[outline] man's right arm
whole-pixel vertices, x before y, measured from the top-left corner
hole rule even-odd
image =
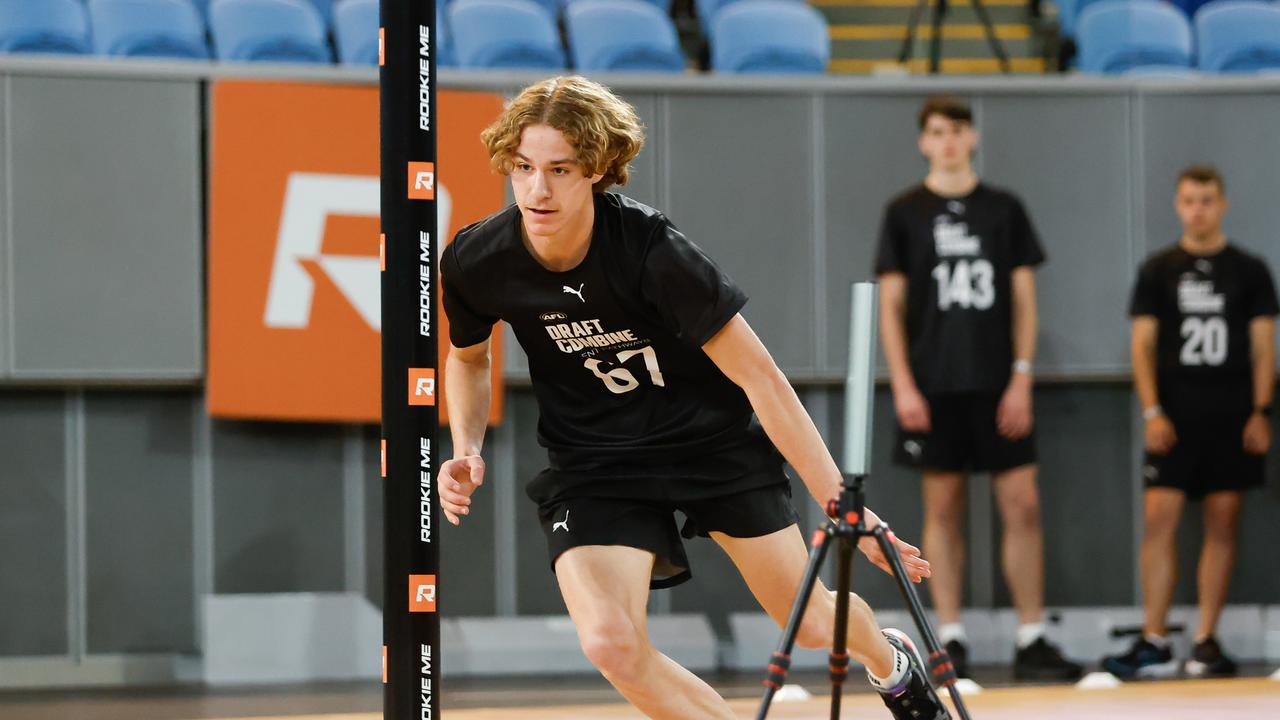
[[[905,324],[908,280],[902,272],[889,272],[880,275],[880,323],[882,344],[887,363],[889,367],[896,412],[904,430],[915,432],[927,432],[930,427],[929,408],[917,386],[910,366]]]
[[[445,364],[444,383],[444,396],[448,404],[450,427],[454,450],[453,458],[442,465],[439,476],[441,506],[448,521],[455,525],[460,524],[460,518],[469,514],[472,493],[483,483],[485,465],[480,455],[487,426],[492,391],[490,379],[491,353],[491,338],[465,348],[451,347]]]
[[[1157,384],[1157,348],[1159,324],[1156,316],[1141,315],[1133,317],[1131,336],[1131,358],[1135,387],[1143,413],[1146,429],[1146,449],[1158,454],[1167,453],[1177,441],[1174,427],[1160,408]]]

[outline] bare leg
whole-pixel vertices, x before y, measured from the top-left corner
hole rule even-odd
[[[1043,536],[1037,480],[1037,465],[1027,465],[997,474],[994,478],[995,492],[1003,523],[1002,560],[1004,574],[1021,624],[1040,623],[1043,616],[1044,573]]]
[[[1224,605],[1234,564],[1239,518],[1242,505],[1242,492],[1219,492],[1208,495],[1204,501],[1204,542],[1198,568],[1198,591],[1200,611],[1200,623],[1197,639],[1214,634]]]
[[[967,504],[965,477],[962,473],[925,471],[923,483],[924,515],[923,551],[933,567],[929,585],[939,624],[959,623],[965,567],[966,547],[963,530]]]
[[[1176,532],[1185,503],[1184,492],[1167,488],[1152,488],[1145,492],[1145,523],[1141,554],[1141,571],[1145,613],[1144,632],[1149,635],[1167,636],[1167,616],[1172,600],[1177,574]]]
[[[764,610],[781,626],[785,625],[800,586],[809,552],[797,525],[792,526],[774,533],[756,538],[735,538],[719,533],[710,533],[733,561]],[[846,640],[850,655],[875,675],[886,678],[893,670],[894,650],[882,635],[871,608],[857,594],[851,593],[849,619]],[[819,583],[811,597],[797,636],[797,644],[806,648],[829,648],[834,638],[835,595]]]
[[[560,556],[556,563],[557,580],[587,658],[633,706],[654,720],[730,720],[736,716],[721,697],[706,683],[652,647],[647,634],[647,604],[650,575],[654,559],[650,552],[622,546],[584,546],[571,549]]]

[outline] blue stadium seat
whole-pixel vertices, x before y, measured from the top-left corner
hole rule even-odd
[[[1280,68],[1280,7],[1273,3],[1254,0],[1219,0],[1203,7],[1194,19],[1198,48],[1199,67],[1206,72],[1229,73],[1247,73],[1267,69]]]
[[[453,44],[452,31],[449,25],[444,2],[436,2],[436,27],[437,36],[436,40],[437,62],[437,67],[456,67],[457,63],[455,50]]]
[[[448,10],[449,26],[458,65],[465,68],[512,68],[557,70],[565,68],[565,57],[553,16],[542,6],[530,0],[454,0]]]
[[[720,11],[713,22],[711,31],[712,69],[718,72],[741,73],[822,73],[826,71],[830,55],[830,43],[828,27],[822,15],[807,4],[783,0],[742,0]]]
[[[709,34],[716,15],[725,8],[742,0],[695,0],[695,6],[699,22],[704,34]],[[797,0],[804,3],[807,0]]]
[[[1190,24],[1181,11],[1160,0],[1105,0],[1091,5],[1081,14],[1078,32],[1080,68],[1085,73],[1121,74],[1137,68],[1156,66],[1192,67],[1192,34]]]
[[[90,52],[88,16],[80,0],[0,0],[0,53],[45,53],[86,54]]]
[[[327,63],[332,61],[323,20],[314,6],[305,0],[215,0],[210,9],[210,23],[217,58],[223,60],[269,62]]]
[[[93,30],[93,43],[96,54],[118,56],[205,59],[209,57],[204,20],[190,0],[88,0],[88,8]]]
[[[1082,0],[1054,0],[1054,4],[1057,6],[1058,12],[1059,32],[1063,37],[1074,39],[1076,34],[1076,26]]]
[[[379,58],[379,26],[380,0],[340,0],[334,10],[334,18],[333,29],[339,62],[348,65],[366,65],[377,66]]]
[[[666,15],[670,17],[675,0],[638,0],[652,5],[662,11]],[[577,2],[581,2],[584,0],[560,0],[562,5],[566,10]]]
[[[645,0],[575,0],[566,9],[566,25],[575,68],[584,71],[626,71],[681,72],[687,67],[672,20],[661,10]]]

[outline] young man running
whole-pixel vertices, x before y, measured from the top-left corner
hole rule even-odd
[[[631,704],[652,718],[715,720],[734,718],[731,708],[706,683],[653,648],[645,630],[650,587],[668,587],[689,578],[689,565],[672,511],[687,514],[683,537],[710,536],[726,551],[769,616],[784,624],[808,557],[783,470],[784,459],[792,464],[816,500],[824,504],[839,493],[841,474],[790,385],[742,316],[745,294],[661,213],[607,189],[624,183],[645,138],[633,109],[602,86],[579,77],[561,77],[534,84],[515,98],[482,137],[497,170],[510,177],[516,204],[460,231],[443,255],[442,277],[452,345],[444,373],[455,455],[440,468],[440,505],[454,525],[467,516],[485,470],[480,454],[489,403],[489,337],[495,321],[509,322],[526,353],[540,413],[538,436],[551,462],[527,487],[538,508],[556,578],[586,656]],[[867,603],[851,595],[849,654],[864,666],[895,718],[949,719],[909,641],[895,630],[881,632]],[[804,647],[828,647],[833,636],[835,600],[831,592],[817,592],[808,607],[797,641]],[[929,567],[916,548],[897,540],[913,581],[929,576]],[[888,567],[873,541],[859,545],[873,563]]]
[[[1043,548],[1033,427],[1031,371],[1037,331],[1034,267],[1045,258],[1025,209],[1014,195],[980,182],[970,160],[979,140],[968,105],[946,97],[929,100],[919,112],[919,149],[930,165],[924,182],[892,200],[885,213],[876,268],[881,280],[881,331],[900,428],[896,456],[899,463],[923,469],[924,549],[935,563],[931,591],[940,624],[939,635],[961,676],[968,676],[966,639],[960,616],[965,555],[964,526],[967,472],[990,472],[1003,523],[1003,569],[1019,619],[1014,669],[1017,679],[1075,679],[1083,670],[1046,641],[1043,620]]]
[[[1184,230],[1180,241],[1149,257],[1139,271],[1131,302],[1133,373],[1146,424],[1145,519],[1141,571],[1145,610],[1144,634],[1126,654],[1104,658],[1104,668],[1120,677],[1166,677],[1178,672],[1167,636],[1167,616],[1173,597],[1177,571],[1176,532],[1187,500],[1203,499],[1204,535],[1198,572],[1199,626],[1191,659],[1185,665],[1189,675],[1234,675],[1237,668],[1214,637],[1233,568],[1243,490],[1263,484],[1263,457],[1271,442],[1271,407],[1275,375],[1275,315],[1280,311],[1270,271],[1264,261],[1231,245],[1221,229],[1228,203],[1221,176],[1212,167],[1196,166],[1183,171],[1177,183],[1175,206]]]

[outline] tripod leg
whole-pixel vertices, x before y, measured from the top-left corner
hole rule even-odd
[[[849,657],[847,645],[847,631],[849,607],[849,595],[852,585],[853,542],[848,538],[843,536],[839,539],[838,558],[836,607],[835,611],[833,644],[829,662],[829,670],[832,687],[831,704],[831,720],[840,720],[840,710],[843,686],[848,675]]]
[[[793,648],[805,610],[816,583],[821,565],[825,558],[832,537],[829,523],[816,531],[813,537],[809,559],[793,606],[781,639],[770,660],[768,677],[764,680],[765,692],[757,716],[757,720],[765,720],[774,695],[784,684],[790,665],[790,654]]]
[[[948,0],[938,0],[933,9],[932,24],[932,34],[930,40],[930,74],[936,74],[940,73],[940,66],[942,42],[943,22],[948,10]]]
[[[920,0],[913,8],[910,14],[906,28],[906,33],[903,40],[898,57],[899,63],[906,63],[912,57],[920,16],[924,9],[930,2],[930,0]]]
[[[973,7],[983,26],[990,46],[999,63],[1002,72],[1007,74],[1011,72],[1009,60],[1001,42],[998,38],[993,25],[987,12],[982,0],[971,0]]]
[[[957,677],[950,659],[945,650],[941,646],[924,611],[923,607],[908,576],[897,548],[889,537],[886,526],[881,524],[872,531],[884,555],[892,567],[899,589],[920,632],[929,655],[929,663],[935,685],[946,687],[954,705],[962,720],[971,720],[967,709],[955,684]]]

